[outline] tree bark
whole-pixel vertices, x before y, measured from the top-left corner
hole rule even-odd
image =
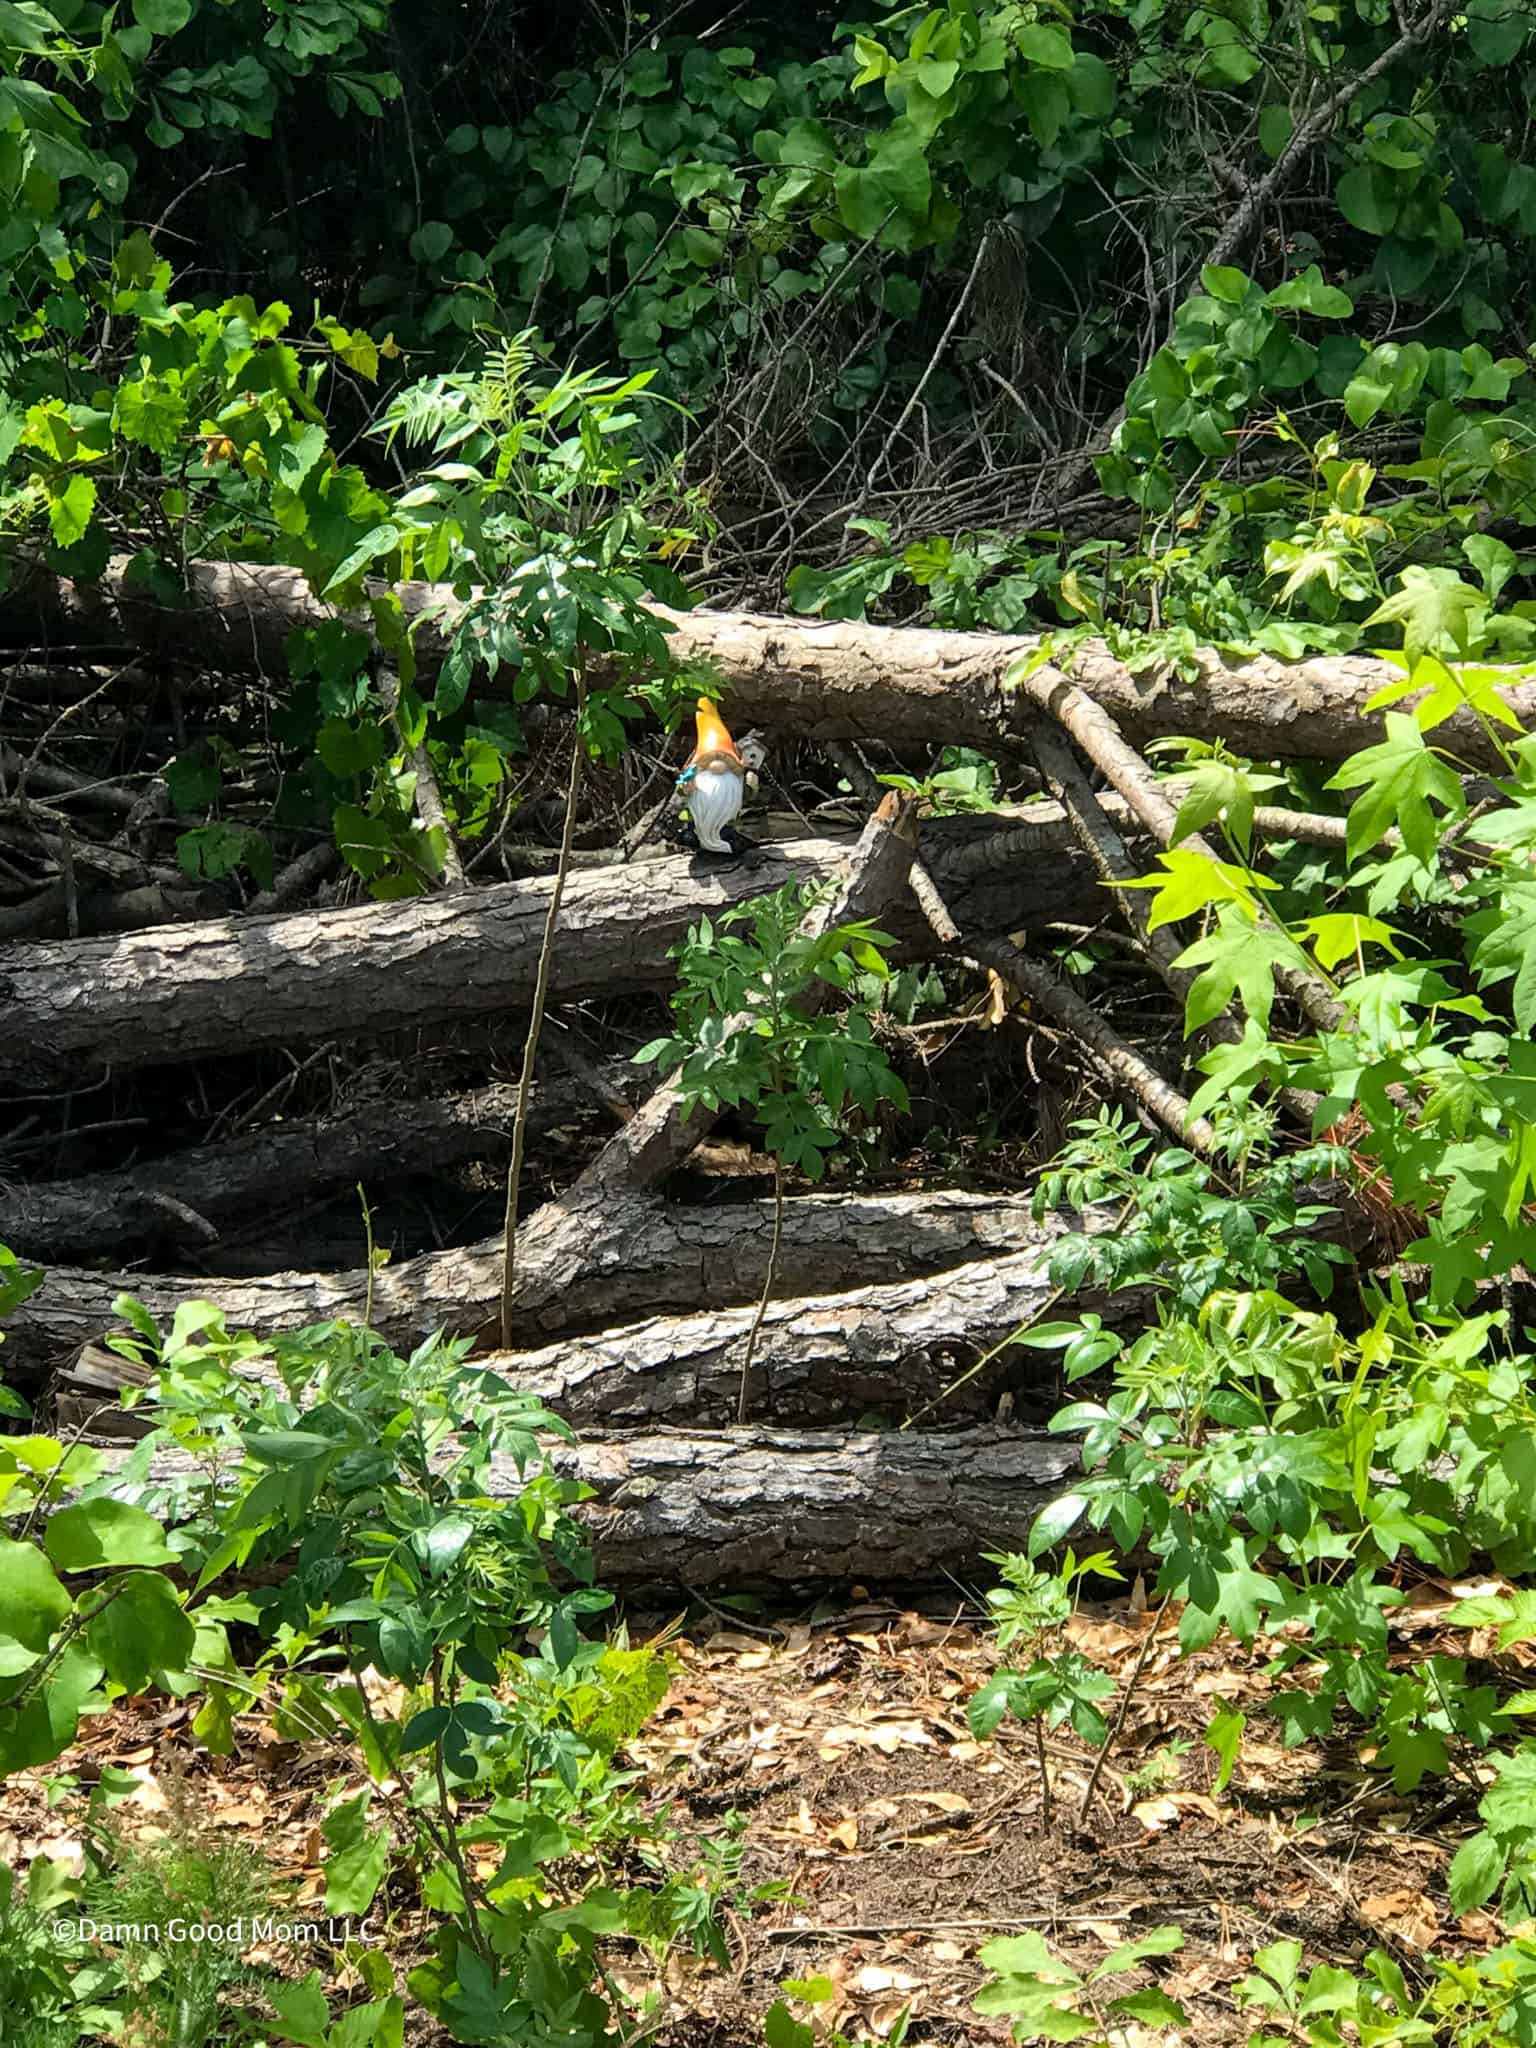
[[[679,1206],[633,1194],[594,1212],[579,1287],[566,1287],[527,1271],[521,1311],[530,1344],[651,1315],[751,1303],[759,1286],[772,1222],[772,1201]],[[787,1203],[780,1263],[787,1293],[825,1295],[841,1288],[910,1281],[997,1254],[1050,1245],[1065,1227],[1056,1218],[1034,1223],[1026,1198],[942,1192],[915,1195],[794,1197]],[[122,1326],[111,1305],[123,1290],[136,1295],[163,1325],[185,1301],[213,1296],[231,1327],[265,1335],[329,1319],[361,1319],[368,1295],[365,1269],[331,1275],[286,1273],[246,1282],[125,1272],[95,1273],[55,1265],[40,1288],[7,1319],[6,1367],[31,1379],[67,1364],[83,1346]],[[500,1237],[387,1266],[374,1279],[374,1327],[397,1348],[406,1350],[439,1328],[489,1332],[497,1315],[502,1249]]]
[[[651,1435],[553,1450],[556,1467],[594,1488],[596,1498],[579,1511],[592,1532],[599,1584],[651,1582],[682,1587],[774,1585],[802,1581],[894,1581],[966,1576],[993,1550],[1023,1550],[1039,1510],[1068,1487],[1079,1466],[1078,1447],[1040,1431],[986,1428],[960,1433],[868,1433],[753,1431],[738,1435]]]
[[[108,939],[17,944],[0,952],[0,1077],[27,1089],[43,1089],[115,1071],[216,1057],[249,1049],[443,1023],[525,1005],[531,996],[551,881],[542,878],[427,898],[258,919],[222,919]],[[564,1001],[663,984],[670,978],[669,951],[698,919],[792,882],[825,882],[842,871],[852,844],[818,838],[760,849],[729,865],[703,856],[665,858],[572,876],[556,936],[551,993]],[[1063,850],[1022,880],[989,869],[970,876],[963,897],[968,927],[1017,929],[1096,913],[1103,895],[1055,807],[1034,831]],[[911,956],[931,957],[935,942],[902,890],[884,908],[888,928]],[[940,835],[958,860],[978,832]],[[979,828],[981,837],[1008,831],[1005,825]]]
[[[599,1585],[685,1589],[729,1585],[732,1589],[865,1580],[882,1584],[967,1577],[992,1550],[1022,1550],[1038,1511],[1068,1487],[1080,1461],[1077,1446],[1039,1431],[986,1427],[950,1433],[751,1430],[723,1433],[643,1434],[584,1444],[547,1446],[556,1469],[592,1488],[595,1497],[574,1510],[591,1531]],[[193,1470],[184,1453],[166,1453],[152,1463],[150,1485],[175,1485]],[[522,1490],[523,1477],[508,1459],[493,1467],[492,1492],[511,1498]]]
[[[1025,1392],[1051,1373],[1037,1353],[1007,1349],[1009,1333],[1041,1315],[1055,1297],[1046,1272],[1052,1241],[1067,1225],[1053,1218],[1051,1230],[1031,1250],[977,1260],[893,1283],[847,1286],[854,1245],[839,1246],[845,1270],[830,1277],[847,1291],[777,1297],[763,1315],[754,1350],[755,1406],[765,1420],[788,1425],[832,1425],[854,1417],[897,1425],[920,1413],[947,1425],[990,1415],[1004,1390]],[[583,1431],[726,1427],[736,1415],[743,1347],[757,1312],[756,1304],[647,1318],[530,1351],[484,1353],[479,1361]],[[67,1430],[81,1423],[133,1376],[115,1373],[113,1356],[91,1347],[53,1384],[59,1427]],[[1145,1291],[1105,1301],[1084,1294],[1077,1306],[1096,1306],[1121,1329],[1145,1314]],[[110,1433],[140,1434],[153,1424],[153,1412],[142,1407],[121,1419],[139,1426]],[[892,1241],[890,1258],[860,1261],[865,1272],[887,1265],[912,1270]],[[801,1241],[796,1286],[803,1289],[815,1248]],[[999,1355],[978,1373],[977,1363],[995,1348]],[[782,1245],[778,1270],[788,1270]]]
[[[1032,716],[1026,698],[1006,684],[1007,671],[1036,643],[1016,637],[724,613],[674,614],[656,607],[671,627],[678,657],[715,664],[727,680],[733,721],[806,737],[981,745],[1022,728]],[[1133,745],[1174,733],[1217,739],[1256,758],[1343,758],[1382,735],[1380,714],[1365,714],[1365,703],[1398,673],[1370,657],[1318,657],[1292,664],[1261,655],[1230,663],[1210,649],[1198,653],[1195,679],[1137,677],[1102,644],[1094,642],[1072,657],[1069,677],[1110,712]],[[131,588],[125,558],[118,558],[95,585],[73,584],[41,572],[0,599],[0,644],[34,645],[47,640],[128,653],[138,650],[242,673],[284,674],[288,632],[331,617],[296,570],[203,562],[189,566],[189,603],[177,610]],[[418,629],[418,672],[428,678],[440,663],[459,608],[447,590],[407,582],[395,587],[409,619],[438,604],[442,618]],[[1437,730],[1437,743],[1483,769],[1500,765],[1474,715],[1462,710]],[[1505,693],[1524,724],[1536,723],[1536,683]],[[1050,664],[1040,673],[1049,683],[1064,673]]]
[[[783,1245],[778,1264],[781,1289],[763,1312],[753,1351],[753,1414],[781,1424],[830,1424],[874,1416],[894,1424],[934,1407],[944,1422],[990,1414],[1004,1386],[1050,1374],[1037,1353],[1002,1350],[981,1374],[971,1369],[1022,1324],[1038,1318],[1054,1298],[1047,1271],[1051,1241],[1068,1226],[1054,1217],[1046,1241],[1027,1251],[972,1262],[899,1283],[859,1285],[840,1293],[806,1296],[802,1280],[790,1284]],[[568,1336],[543,1350],[490,1354],[483,1361],[582,1430],[726,1426],[736,1417],[743,1350],[759,1306],[751,1304],[682,1317],[658,1317],[585,1336]],[[1146,1312],[1143,1296],[1116,1298],[1119,1326]],[[742,1260],[738,1270],[749,1279],[753,1268]]]

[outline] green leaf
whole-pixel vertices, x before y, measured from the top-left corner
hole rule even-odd
[[[398,528],[391,522],[384,522],[369,533],[352,551],[332,574],[324,587],[322,595],[332,596],[362,574],[372,563],[393,553],[399,544],[401,536]]]
[[[1252,913],[1256,911],[1253,888],[1274,888],[1276,884],[1247,870],[1211,859],[1196,850],[1178,848],[1158,856],[1163,873],[1128,880],[1121,886],[1155,891],[1148,915],[1152,930],[1174,923],[1218,905],[1238,906]]]
[[[409,246],[410,253],[417,261],[428,264],[440,262],[452,246],[455,238],[453,227],[444,222],[433,220],[421,224],[410,237]]]
[[[1354,756],[1325,785],[1332,789],[1362,789],[1349,811],[1346,846],[1351,860],[1356,860],[1396,825],[1409,852],[1426,864],[1433,859],[1440,826],[1431,802],[1458,816],[1466,805],[1460,782],[1452,768],[1429,750],[1415,719],[1390,711],[1385,718],[1388,738]]]
[[[1513,980],[1512,1005],[1517,1026],[1527,1034],[1536,1033],[1536,882],[1513,879],[1503,884],[1497,905],[1467,918],[1467,928],[1477,938],[1471,957],[1480,988],[1492,987],[1506,980]]]
[[[1140,2028],[1152,2027],[1162,2028],[1187,2026],[1189,2018],[1183,2006],[1156,1987],[1147,1987],[1112,2001],[1110,2010],[1115,2018],[1135,2021]]]
[[[1506,1866],[1506,1854],[1496,1837],[1484,1830],[1463,1843],[1452,1860],[1446,1877],[1451,1908],[1456,1915],[1463,1915],[1485,1904],[1499,1886]]]
[[[1031,1528],[1028,1544],[1028,1556],[1033,1559],[1062,1542],[1083,1517],[1088,1505],[1087,1496],[1072,1491],[1058,1496],[1041,1511]]]
[[[0,46],[10,51],[35,54],[48,50],[51,40],[58,32],[58,21],[40,7],[30,8],[12,4],[12,0],[0,0]]]
[[[220,769],[212,754],[200,747],[174,757],[164,771],[173,806],[178,814],[186,815],[205,809],[217,800],[221,785]]]
[[[917,138],[897,132],[889,136],[871,156],[867,167],[845,166],[836,175],[835,186],[840,214],[846,226],[865,239],[878,235],[891,219],[917,224],[926,223],[931,195],[931,175],[927,158]]]
[[[1341,319],[1350,317],[1354,310],[1353,302],[1345,292],[1325,283],[1320,268],[1315,264],[1268,293],[1265,303],[1271,308],[1304,312],[1316,318]]]
[[[70,1645],[51,1667],[47,1685],[22,1708],[0,1707],[0,1778],[54,1760],[75,1740],[80,1712],[100,1681],[102,1666],[78,1641]],[[0,1576],[5,1572],[4,1553],[0,1550]]]
[[[1239,1755],[1247,1718],[1244,1712],[1219,1701],[1207,1724],[1204,1739],[1216,1752],[1219,1760],[1219,1769],[1213,1788],[1213,1795],[1219,1798],[1229,1784]]]
[[[133,0],[133,15],[138,25],[152,34],[162,36],[174,35],[190,22],[194,11],[193,0]]]
[[[324,1864],[326,1882],[325,1905],[328,1913],[357,1916],[368,1912],[388,1869],[391,1841],[388,1825],[369,1830],[364,1823],[371,1797],[366,1791],[333,1811],[322,1824],[322,1832],[331,1851]]]
[[[297,491],[328,449],[328,435],[323,423],[311,423],[303,428],[279,450],[277,461],[277,479],[290,489]]]
[[[764,2020],[764,2037],[767,2048],[817,2048],[816,2031],[810,2024],[797,2020],[783,2001],[776,2001],[769,2009]]]
[[[86,1641],[112,1681],[130,1692],[142,1691],[157,1672],[180,1672],[195,1652],[196,1630],[168,1579],[147,1572],[134,1574],[87,1627]]]
[[[54,539],[62,547],[72,546],[82,539],[90,525],[97,499],[97,485],[92,478],[78,473],[67,478],[50,478],[47,485],[48,517]]]
[[[106,1497],[61,1509],[49,1518],[44,1537],[48,1557],[58,1570],[67,1572],[126,1566],[151,1566],[174,1563],[177,1555],[168,1544],[163,1527],[153,1516],[134,1506]]]
[[[1289,141],[1293,130],[1293,120],[1289,106],[1280,102],[1271,102],[1262,109],[1258,125],[1258,137],[1262,148],[1272,160],[1279,159]]]
[[[1169,1955],[1180,1950],[1184,1944],[1183,1931],[1176,1926],[1165,1924],[1151,1930],[1146,1934],[1113,1950],[1092,1973],[1093,1980],[1119,1973],[1137,1966],[1148,1957]]]
[[[1397,222],[1400,206],[1397,186],[1391,174],[1374,164],[1356,166],[1341,178],[1336,189],[1337,203],[1347,222],[1363,232],[1379,236],[1389,234]]]
[[[0,1535],[0,1635],[11,1637],[36,1653],[46,1649],[53,1633],[73,1611],[72,1599],[37,1546]]]
[[[299,2044],[299,2048],[326,2048],[329,2014],[319,1972],[315,1970],[300,1984],[285,1983],[273,1976],[263,1984],[264,1993],[277,2018],[273,2030],[282,2039]]]
[[[1473,0],[1465,15],[1465,31],[1468,44],[1481,65],[1488,69],[1502,68],[1510,64],[1520,52],[1533,25],[1529,0]]]
[[[1505,542],[1490,534],[1476,534],[1462,541],[1462,550],[1482,579],[1484,591],[1490,604],[1496,603],[1504,586],[1519,568],[1519,558]]]
[[[1066,72],[1073,70],[1075,57],[1069,36],[1062,30],[1051,26],[1036,24],[1022,26],[1015,31],[1013,40],[1016,51],[1026,62],[1055,71]]]
[[[1251,288],[1249,278],[1237,268],[1204,266],[1201,271],[1201,281],[1204,291],[1218,301],[1235,305],[1243,303]]]

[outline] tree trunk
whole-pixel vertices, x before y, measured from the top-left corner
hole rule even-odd
[[[1054,1297],[1047,1274],[1050,1244],[1068,1225],[1055,1217],[1046,1242],[1010,1256],[987,1258],[892,1284],[866,1284],[806,1297],[803,1280],[789,1281],[781,1244],[778,1291],[763,1314],[753,1352],[754,1412],[776,1423],[828,1424],[875,1415],[896,1425],[933,1406],[941,1422],[991,1413],[1003,1386],[1052,1374],[1038,1353],[1004,1349],[978,1374],[973,1368],[1022,1324],[1040,1317]],[[582,1430],[724,1427],[736,1415],[744,1346],[759,1309],[751,1304],[681,1317],[658,1317],[585,1336],[568,1336],[541,1350],[490,1354],[483,1361]],[[1145,1294],[1116,1298],[1120,1326],[1145,1313]],[[737,1264],[738,1284],[750,1281],[762,1258]],[[916,1261],[897,1253],[890,1262],[910,1273]]]
[[[987,1428],[952,1434],[749,1431],[738,1435],[649,1435],[554,1450],[557,1467],[594,1488],[596,1498],[579,1510],[591,1530],[600,1584],[649,1582],[681,1587],[774,1585],[802,1581],[901,1581],[968,1576],[995,1550],[1023,1550],[1037,1513],[1069,1485],[1080,1464],[1077,1446],[1039,1431]]]
[[[529,1269],[520,1321],[531,1348],[574,1331],[594,1332],[641,1317],[750,1303],[759,1288],[772,1222],[772,1201],[680,1206],[638,1194],[595,1213],[578,1286],[544,1283]],[[794,1197],[787,1203],[780,1265],[786,1294],[831,1294],[842,1288],[913,1281],[996,1254],[1051,1245],[1067,1225],[1054,1217],[1035,1224],[1026,1198],[942,1192],[916,1195]],[[329,1319],[361,1320],[368,1295],[365,1269],[331,1275],[291,1273],[238,1281],[52,1267],[42,1287],[7,1320],[6,1366],[31,1381],[63,1366],[85,1346],[123,1325],[111,1305],[123,1290],[136,1295],[164,1325],[184,1302],[209,1296],[219,1301],[229,1327],[266,1335]],[[492,1332],[496,1320],[503,1257],[500,1236],[383,1268],[374,1281],[374,1327],[397,1348],[408,1349],[439,1328]]]
[[[517,1090],[494,1084],[450,1099],[372,1103],[347,1114],[283,1122],[118,1171],[10,1185],[6,1192],[2,1238],[21,1256],[38,1261],[197,1249],[209,1271],[219,1272],[219,1224],[238,1223],[273,1209],[286,1211],[315,1190],[420,1174],[476,1158],[503,1158],[509,1148]],[[532,1129],[547,1130],[601,1107],[590,1088],[572,1077],[556,1076],[538,1083],[531,1111]],[[636,1099],[642,1070],[616,1066],[603,1070],[607,1085]],[[150,1281],[157,1290],[173,1282]]]
[[[1050,1306],[1049,1240],[1027,1251],[950,1266],[924,1277],[775,1299],[763,1316],[753,1355],[755,1405],[765,1418],[783,1424],[833,1424],[854,1416],[899,1424],[921,1414],[949,1424],[991,1414],[1004,1388],[1030,1393],[1049,1372],[1037,1353],[1007,1349],[1009,1334]],[[480,1361],[579,1428],[597,1430],[726,1426],[736,1414],[743,1347],[758,1310],[753,1304],[623,1324],[531,1351],[485,1353]],[[128,1379],[114,1372],[111,1354],[90,1346],[54,1385],[60,1428],[81,1424]],[[1108,1310],[1107,1320],[1122,1328],[1146,1313],[1144,1291],[1107,1303],[1084,1296],[1075,1304]],[[151,1412],[140,1408],[129,1418],[141,1428],[110,1432],[135,1435],[153,1424]],[[898,1254],[893,1240],[888,1265],[910,1272],[914,1261]],[[804,1240],[796,1248],[802,1269],[811,1263]],[[994,1350],[998,1353],[980,1373],[975,1367]],[[1054,1218],[1051,1238],[1066,1226]]]
[[[254,919],[222,919],[117,938],[13,945],[0,953],[0,1078],[36,1091],[113,1071],[216,1057],[249,1049],[442,1023],[517,1007],[530,1000],[551,881],[542,878],[422,899]],[[550,995],[564,1001],[665,984],[670,976],[669,950],[699,918],[793,882],[824,882],[842,872],[853,845],[821,838],[765,848],[729,864],[703,856],[660,859],[571,877],[556,937]],[[1016,929],[1101,913],[1103,894],[1058,812],[1030,830],[1038,837],[1058,835],[1063,851],[1020,875],[983,869],[971,875],[959,897],[968,926]],[[897,895],[881,911],[905,951],[929,958],[935,944],[921,916]],[[1012,836],[1007,822],[941,838],[958,863],[979,839]]]
[[[1036,644],[1018,637],[726,613],[673,614],[656,607],[671,625],[678,657],[716,665],[727,681],[733,721],[806,737],[984,745],[1032,717],[1025,698],[1006,684],[1009,669]],[[1099,642],[1081,649],[1069,664],[1072,680],[1110,712],[1134,745],[1171,733],[1216,739],[1257,758],[1342,758],[1382,735],[1381,714],[1366,714],[1364,704],[1399,672],[1367,657],[1317,657],[1291,664],[1264,655],[1229,663],[1211,649],[1198,652],[1195,680],[1138,678]],[[47,639],[122,655],[148,649],[167,659],[243,673],[284,673],[288,632],[331,617],[296,570],[199,562],[189,566],[189,605],[172,609],[128,587],[126,558],[117,558],[96,585],[72,584],[41,572],[0,601],[0,644],[28,645]],[[449,592],[430,584],[395,585],[408,619],[437,604],[442,618],[418,629],[418,670],[428,678],[439,664],[460,608]],[[1500,765],[1475,716],[1463,709],[1438,730],[1437,742],[1484,769]],[[1524,725],[1536,724],[1536,684],[1506,693]]]
[[[748,1430],[738,1432],[643,1435],[547,1448],[557,1469],[593,1488],[595,1497],[574,1510],[592,1534],[599,1585],[677,1589],[771,1587],[815,1582],[965,1580],[993,1550],[1022,1550],[1038,1511],[1068,1487],[1080,1461],[1077,1446],[1041,1431],[989,1427],[951,1433]],[[166,1453],[151,1467],[151,1484],[178,1482],[193,1470],[184,1453]],[[508,1459],[493,1468],[492,1491],[510,1497],[521,1491],[522,1477]]]

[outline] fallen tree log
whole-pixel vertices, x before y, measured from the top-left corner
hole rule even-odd
[[[1033,715],[1027,699],[1005,685],[1009,669],[1036,644],[1026,638],[746,614],[666,612],[678,658],[712,664],[728,682],[733,720],[803,737],[979,745],[1021,730]],[[1291,664],[1263,655],[1230,662],[1211,649],[1198,653],[1194,679],[1137,677],[1100,642],[1073,655],[1069,678],[1111,713],[1133,745],[1176,733],[1215,739],[1256,758],[1343,758],[1382,735],[1381,714],[1366,714],[1365,704],[1400,672],[1365,656],[1316,657]],[[254,564],[189,564],[187,605],[173,608],[135,585],[123,556],[95,584],[76,584],[39,570],[0,599],[0,645],[33,646],[52,641],[126,654],[143,651],[241,674],[286,673],[288,633],[332,617],[297,571]],[[408,619],[436,610],[415,635],[419,673],[434,674],[461,608],[447,588],[405,582],[395,587]],[[1437,730],[1437,742],[1478,767],[1497,768],[1496,752],[1471,711],[1463,708]],[[1536,684],[1504,692],[1523,724],[1536,724]],[[1067,672],[1049,664],[1041,673],[1050,682]]]
[[[805,1581],[918,1580],[973,1574],[990,1551],[1024,1550],[1037,1513],[1068,1487],[1080,1467],[1077,1447],[1039,1431],[988,1429],[952,1434],[751,1431],[736,1436],[661,1434],[554,1450],[556,1468],[594,1488],[595,1498],[578,1511],[592,1533],[599,1584],[743,1588]]]
[[[45,1089],[95,1073],[210,1058],[248,1049],[442,1023],[519,1006],[531,998],[551,882],[542,878],[414,900],[252,919],[223,919],[109,939],[17,944],[0,952],[0,1076],[27,1088]],[[677,856],[574,875],[568,884],[552,962],[551,997],[566,1000],[666,984],[670,977],[669,950],[699,918],[792,882],[826,882],[841,873],[853,843],[819,838],[763,848],[731,864]],[[1099,913],[1103,893],[1058,811],[1029,829],[1037,840],[1059,834],[1061,854],[1018,875],[983,866],[958,889],[969,927],[1012,930]],[[887,927],[908,955],[931,958],[935,944],[919,912],[902,899],[890,906]],[[1007,822],[944,838],[957,863],[975,838],[1008,834]]]
[[[1006,1349],[1009,1333],[1043,1313],[1054,1298],[1047,1271],[1051,1244],[1066,1225],[1054,1217],[1030,1249],[933,1269],[923,1277],[856,1286],[842,1273],[843,1290],[775,1299],[762,1320],[753,1354],[758,1406],[765,1418],[781,1424],[830,1424],[857,1417],[899,1424],[920,1413],[951,1423],[992,1414],[1000,1393],[1040,1381],[1039,1354]],[[627,1323],[530,1351],[486,1353],[481,1362],[582,1430],[725,1427],[737,1413],[741,1358],[757,1309],[743,1305]],[[89,1346],[52,1388],[58,1424],[67,1431],[97,1418],[110,1436],[142,1434],[154,1421],[148,1409],[103,1417],[97,1411],[137,1376],[116,1371],[113,1355]],[[1077,1306],[1097,1306],[1111,1324],[1122,1329],[1145,1316],[1146,1291],[1125,1292],[1110,1303],[1084,1294]],[[890,1238],[888,1258],[878,1257],[883,1231],[864,1270],[913,1265]],[[806,1268],[811,1249],[802,1235],[795,1262]],[[999,1354],[979,1373],[976,1365],[995,1349]]]
[[[990,1427],[952,1433],[747,1430],[731,1433],[645,1434],[577,1445],[547,1444],[555,1468],[593,1489],[593,1498],[574,1510],[591,1532],[599,1584],[689,1589],[728,1585],[734,1590],[831,1581],[897,1582],[962,1577],[977,1571],[989,1551],[1023,1549],[1038,1511],[1067,1488],[1080,1463],[1076,1446],[1041,1431]],[[159,1506],[194,1469],[183,1453],[156,1456],[146,1486],[124,1490]],[[521,1492],[522,1478],[509,1459],[493,1466],[491,1491],[506,1498]]]
[[[446,1099],[378,1102],[342,1115],[284,1121],[118,1171],[7,1185],[0,1189],[4,1218],[0,1237],[20,1255],[40,1262],[103,1257],[131,1248],[142,1254],[197,1245],[217,1272],[218,1224],[238,1222],[269,1208],[287,1209],[310,1191],[427,1172],[473,1159],[504,1157],[510,1144],[517,1088],[498,1084]],[[600,1108],[590,1088],[570,1077],[556,1076],[538,1083],[530,1112],[530,1129],[545,1131]],[[606,1084],[636,1100],[640,1091],[639,1069],[616,1067],[604,1072]]]
[[[1019,1380],[1021,1360],[1037,1382],[1043,1369],[1039,1353],[1004,1350],[979,1374],[973,1368],[1023,1323],[1040,1317],[1055,1296],[1047,1272],[1051,1242],[1065,1226],[1053,1218],[1046,1241],[1011,1255],[978,1260],[893,1284],[855,1285],[840,1293],[774,1298],[762,1317],[753,1352],[755,1409],[766,1421],[813,1425],[876,1416],[892,1424],[937,1407],[942,1419],[973,1418],[993,1411],[1001,1388]],[[737,1413],[742,1355],[758,1309],[745,1305],[681,1317],[657,1317],[584,1336],[569,1336],[538,1351],[487,1354],[484,1362],[582,1430],[728,1426]],[[1121,1327],[1145,1313],[1145,1294],[1122,1295],[1113,1304]]]
[[[759,1289],[772,1231],[773,1202],[678,1206],[637,1194],[594,1211],[579,1286],[541,1285],[530,1269],[518,1321],[534,1348],[555,1337],[656,1314],[750,1303]],[[1072,1224],[1055,1216],[1033,1221],[1027,1198],[942,1191],[915,1195],[792,1197],[786,1204],[779,1273],[786,1293],[827,1294],[842,1288],[915,1279],[988,1256],[1050,1246]],[[111,1309],[119,1292],[134,1293],[164,1325],[185,1301],[212,1297],[224,1310],[228,1326],[265,1335],[326,1320],[361,1320],[369,1293],[365,1268],[332,1275],[289,1273],[242,1281],[52,1267],[38,1290],[6,1321],[6,1367],[34,1381],[71,1361],[83,1346],[124,1325]],[[503,1247],[499,1237],[387,1266],[373,1278],[373,1325],[396,1349],[408,1349],[440,1328],[490,1332],[497,1319]]]

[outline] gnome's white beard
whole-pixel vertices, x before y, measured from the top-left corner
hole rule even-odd
[[[743,798],[743,776],[727,768],[709,768],[698,771],[688,783],[688,809],[700,846],[709,851],[724,853],[733,851],[721,831],[739,815]]]

